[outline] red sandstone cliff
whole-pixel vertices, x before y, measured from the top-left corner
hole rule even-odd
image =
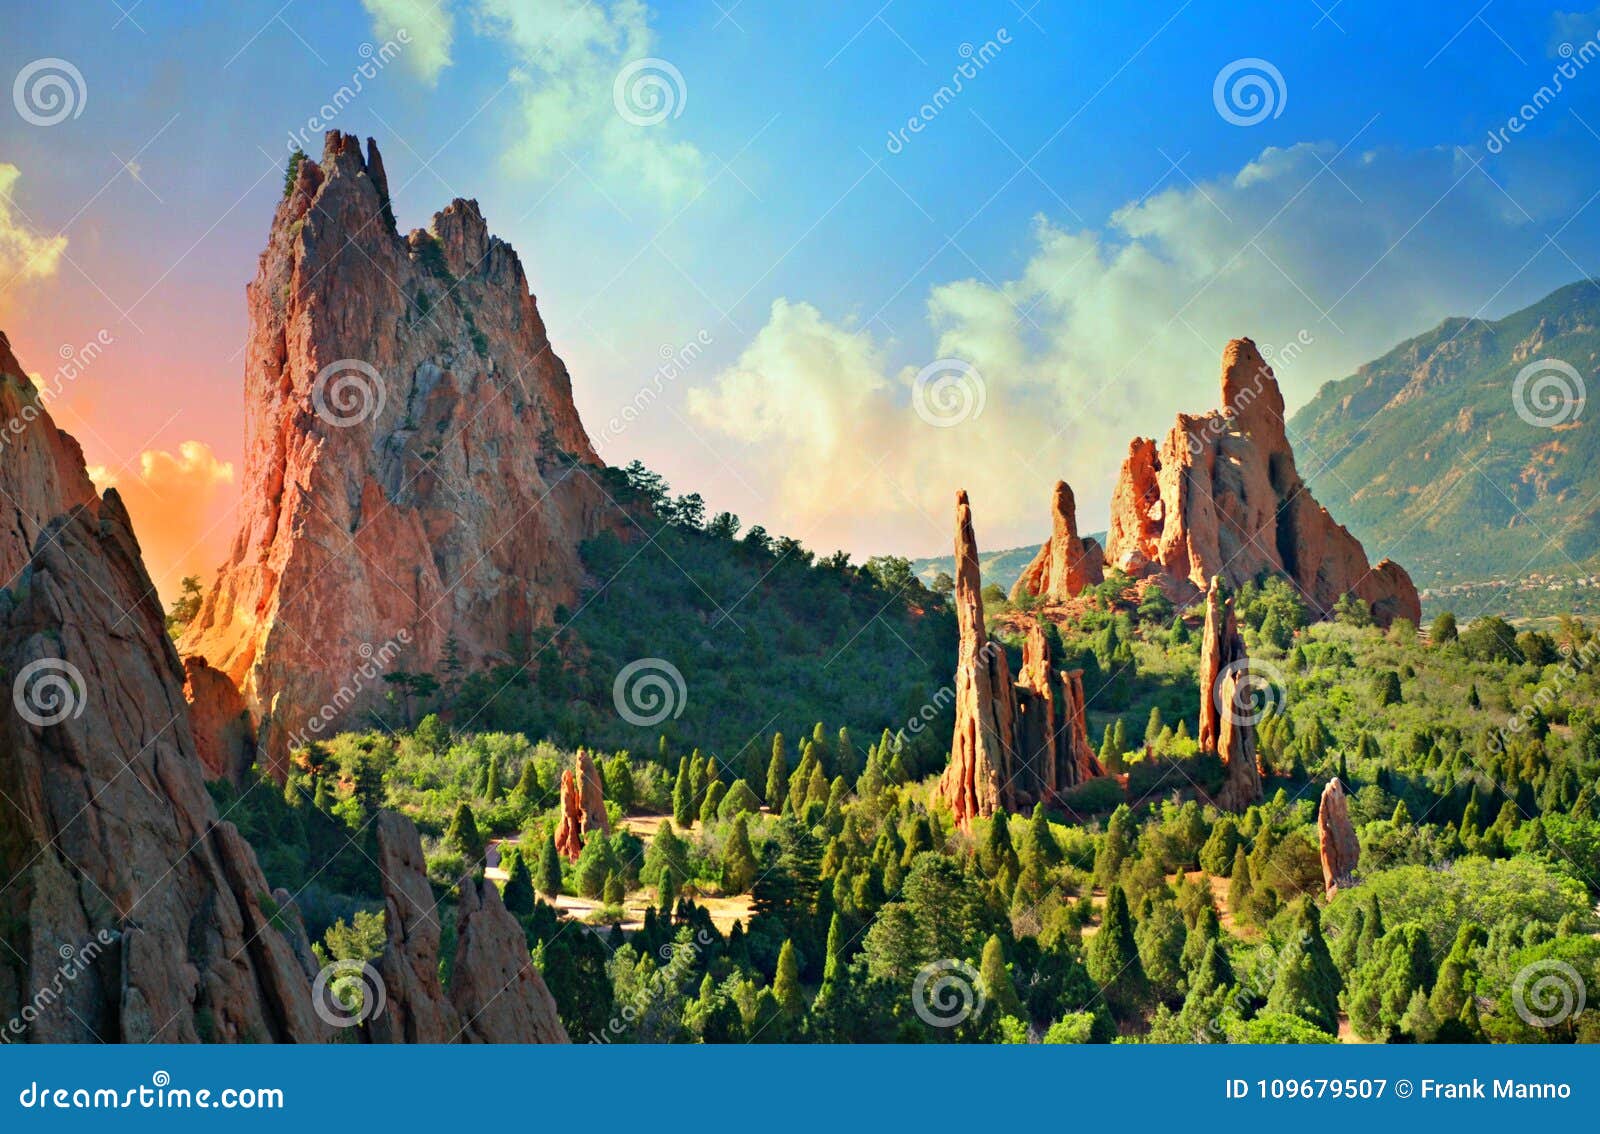
[[[516,252],[489,233],[475,201],[457,199],[434,217],[430,230],[397,233],[382,159],[370,140],[364,157],[355,137],[330,131],[321,160],[304,159],[276,214],[248,296],[249,328],[245,374],[246,447],[241,510],[232,552],[179,645],[231,679],[261,733],[264,765],[280,775],[291,744],[329,733],[382,700],[374,656],[393,669],[435,672],[450,642],[467,667],[513,659],[509,646],[549,622],[557,605],[575,600],[582,578],[577,545],[612,521],[609,503],[590,473],[599,463],[575,411],[567,369],[553,351]]]
[[[1203,751],[1218,753],[1224,763],[1227,774],[1216,803],[1227,810],[1240,811],[1262,798],[1262,782],[1258,761],[1248,659],[1235,616],[1233,599],[1222,597],[1219,578],[1212,579],[1207,595],[1201,651],[1199,682],[1201,700],[1198,743]]]
[[[261,907],[271,892],[252,850],[232,824],[222,821],[204,785],[182,691],[185,678],[121,501],[113,490],[95,498],[76,442],[56,429],[0,335],[0,410],[9,426],[0,472],[0,565],[0,670],[8,680],[0,730],[0,875],[9,880],[0,896],[0,1019],[25,1023],[24,1039],[36,1042],[318,1041],[330,1032],[312,1008],[308,947],[291,917],[275,918]]]
[[[1414,585],[1402,567],[1387,558],[1370,567],[1361,544],[1313,498],[1298,474],[1285,428],[1283,399],[1273,373],[1249,338],[1229,342],[1222,363],[1222,409],[1196,417],[1182,414],[1159,447],[1153,439],[1134,439],[1114,490],[1107,551],[1109,563],[1132,574],[1164,577],[1181,598],[1197,598],[1217,575],[1236,586],[1265,572],[1288,576],[1317,615],[1325,617],[1347,591],[1369,602],[1377,622],[1386,626],[1398,617],[1420,622],[1420,603]]]
[[[1335,776],[1325,787],[1320,798],[1318,816],[1319,852],[1325,883],[1326,896],[1331,899],[1341,887],[1348,887],[1359,861],[1360,847],[1358,838],[1349,814],[1347,793],[1340,779]]]

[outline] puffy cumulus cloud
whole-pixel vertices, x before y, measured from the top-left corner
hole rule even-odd
[[[510,77],[521,96],[521,126],[506,156],[515,170],[537,176],[558,176],[568,169],[568,158],[586,164],[592,153],[606,176],[628,179],[629,184],[670,202],[684,199],[702,184],[703,158],[692,144],[671,139],[672,120],[685,107],[689,89],[680,72],[654,64],[623,71],[654,56],[655,44],[647,7],[636,0],[618,0],[610,5],[592,0],[553,0],[533,5],[522,0],[480,0],[477,7],[480,29],[501,40],[517,61]],[[619,101],[651,124],[628,120],[618,109]]]
[[[231,463],[220,460],[207,443],[191,440],[180,443],[176,452],[148,450],[140,454],[136,468],[112,469],[103,465],[90,465],[89,475],[99,491],[115,486],[126,505],[151,575],[163,597],[176,595],[180,578],[191,574],[208,580],[225,555],[232,529],[234,468]]]
[[[1178,411],[1200,412],[1216,404],[1219,358],[1229,338],[1250,335],[1275,361],[1291,411],[1318,388],[1451,314],[1474,314],[1568,281],[1579,272],[1546,245],[1541,210],[1563,221],[1585,197],[1549,186],[1529,212],[1460,149],[1338,155],[1334,146],[1306,144],[1266,151],[1234,174],[1195,184],[1173,173],[1174,184],[1116,211],[1100,230],[1070,230],[1039,218],[1026,262],[1006,282],[952,281],[934,287],[925,298],[931,345],[909,366],[892,366],[889,355],[910,352],[825,316],[808,304],[781,299],[738,362],[688,399],[692,416],[716,431],[759,447],[740,456],[741,473],[774,502],[763,523],[817,545],[921,555],[945,547],[954,490],[971,490],[982,546],[996,549],[1043,539],[1049,487],[1061,476],[1076,488],[1083,531],[1105,527],[1110,493],[1129,438],[1166,432]],[[928,426],[911,406],[914,368],[940,356],[962,359],[983,377],[982,413],[947,429]],[[1301,447],[1301,468],[1314,476],[1318,457]]]
[[[435,83],[442,70],[452,62],[451,52],[454,36],[454,21],[448,0],[362,0],[362,4],[371,18],[375,35],[382,41],[394,40],[403,31],[409,40],[401,62],[429,84]]]
[[[0,163],[0,316],[9,315],[13,298],[25,285],[53,276],[68,245],[64,234],[48,237],[37,234],[14,204],[14,192],[21,175],[19,168],[11,163]]]

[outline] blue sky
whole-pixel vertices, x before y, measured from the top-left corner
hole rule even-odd
[[[603,449],[608,461],[642,458],[682,489],[820,548],[926,554],[945,551],[954,489],[971,489],[982,544],[995,548],[1042,538],[1054,479],[1073,481],[1086,531],[1099,528],[1126,441],[1214,404],[1217,358],[1233,334],[1296,350],[1277,367],[1290,404],[1448,314],[1502,315],[1596,269],[1600,208],[1600,63],[1577,69],[1549,103],[1520,110],[1600,28],[1596,15],[1504,0],[1414,7],[1294,0],[1272,4],[877,3],[512,3],[508,0],[300,0],[212,5],[144,0],[75,0],[15,14],[0,50],[0,75],[16,77],[36,59],[66,59],[82,77],[79,113],[48,126],[0,114],[0,320],[29,366],[109,328],[117,347],[63,399],[59,414],[147,527],[226,512],[242,454],[243,295],[280,189],[287,140],[387,41],[399,51],[329,123],[379,140],[403,227],[421,226],[453,196],[477,197],[492,228],[518,248],[592,434],[651,382],[663,350],[706,339],[711,347]],[[1212,95],[1218,74],[1241,58],[1270,62],[1272,113],[1250,126],[1227,120]],[[941,358],[963,363],[954,393],[982,392],[982,411],[945,428],[914,412],[915,374]],[[617,112],[614,77],[641,58],[669,83],[677,111],[657,125],[634,125]],[[160,530],[158,556],[214,555],[213,539]],[[938,99],[968,51],[985,62],[952,99]],[[929,102],[942,102],[923,130],[892,147],[890,135]],[[1488,134],[1516,114],[1527,126],[1492,153]]]

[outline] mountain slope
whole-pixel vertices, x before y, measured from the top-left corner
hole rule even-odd
[[[1600,439],[1580,400],[1600,365],[1600,283],[1585,281],[1558,290],[1536,304],[1497,321],[1451,318],[1324,389],[1291,420],[1291,435],[1316,494],[1376,553],[1404,560],[1420,586],[1436,588],[1474,579],[1576,568],[1600,552],[1600,499],[1595,492],[1600,465]]]

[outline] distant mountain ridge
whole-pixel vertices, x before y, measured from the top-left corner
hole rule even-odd
[[[1587,280],[1561,288],[1539,302],[1497,321],[1452,317],[1338,381],[1330,382],[1290,420],[1290,431],[1304,474],[1326,506],[1378,555],[1405,562],[1419,587],[1438,587],[1493,577],[1517,578],[1530,572],[1579,569],[1600,553],[1600,440],[1582,402],[1600,367],[1600,282]]]
[[[1027,545],[978,555],[984,584],[995,583],[1008,593],[1039,550],[1039,543]],[[926,584],[931,585],[940,571],[954,576],[954,555],[912,559],[911,565],[913,572]],[[1106,537],[1103,530],[1086,536],[1103,544]]]

